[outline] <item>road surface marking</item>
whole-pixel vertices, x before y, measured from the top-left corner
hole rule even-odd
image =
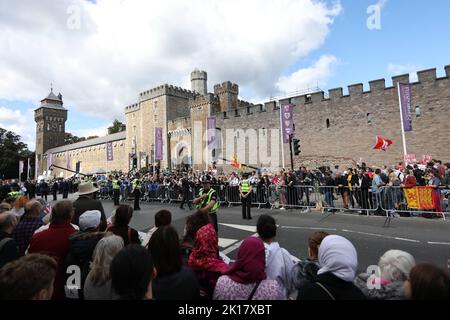
[[[223,238],[219,238],[218,243],[219,247],[224,248],[226,248],[238,241],[238,239],[231,239]]]
[[[450,245],[450,243],[442,242],[428,242],[428,244],[435,245]]]
[[[388,239],[393,239],[401,241],[405,241],[409,242],[420,243],[420,241],[419,240],[415,240],[402,238],[389,236],[377,234],[363,232],[348,230],[343,229],[342,231],[344,232],[353,233],[359,234],[373,236]]]
[[[238,249],[244,240],[242,240],[225,249],[221,251],[222,253],[226,255],[235,250]],[[256,237],[259,235],[256,233],[251,236]]]
[[[242,225],[235,224],[231,224],[219,223],[221,225],[225,226],[242,230],[252,232],[256,232],[256,226]]]
[[[310,227],[297,227],[285,226],[281,226],[281,228],[286,229],[302,229],[313,230],[330,231],[337,231],[337,229],[333,228],[326,228]]]

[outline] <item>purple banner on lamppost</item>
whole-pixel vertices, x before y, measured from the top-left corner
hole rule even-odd
[[[293,111],[293,106],[290,104],[286,105],[281,106],[281,122],[282,126],[283,142],[284,144],[288,144],[290,142],[290,138],[294,133]]]
[[[207,122],[207,128],[208,146],[208,150],[211,150],[216,148],[215,144],[216,138],[215,134],[216,128],[216,117],[208,117]]]
[[[411,88],[412,88],[411,84],[399,84],[400,99],[403,124],[404,132],[410,132],[412,131],[411,110],[411,98],[412,100],[411,93]]]
[[[163,139],[162,134],[163,136],[163,132],[162,128],[155,128],[154,136],[155,154],[155,159],[156,161],[160,161],[163,160]]]
[[[108,142],[107,145],[107,161],[113,161],[113,146],[112,142]]]

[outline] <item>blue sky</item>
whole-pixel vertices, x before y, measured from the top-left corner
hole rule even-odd
[[[124,120],[123,110],[125,106],[136,102],[139,93],[163,83],[168,83],[189,88],[189,72],[195,68],[208,70],[210,92],[215,83],[231,80],[239,84],[241,98],[260,103],[272,96],[316,85],[325,90],[342,86],[346,92],[348,85],[362,82],[367,91],[369,80],[386,78],[386,85],[390,85],[392,75],[437,67],[438,76],[444,76],[444,66],[450,64],[450,42],[447,37],[450,30],[450,0],[421,1],[417,0],[342,0],[338,1],[286,0],[281,4],[268,0],[224,1],[194,0],[188,3],[181,0],[161,1],[79,0],[43,0],[37,3],[31,0],[16,1],[4,0],[0,5],[0,57],[0,81],[0,125],[21,134],[30,147],[34,148],[35,130],[32,111],[49,92],[50,82],[54,82],[54,91],[63,93],[65,107],[70,110],[65,130],[81,136],[106,134],[106,128],[116,118]],[[381,30],[368,30],[367,25],[367,8],[377,3],[381,5]],[[78,29],[69,31],[66,22],[71,16],[73,4],[80,10],[81,23]],[[176,19],[165,16],[169,13],[175,15]],[[25,67],[30,60],[35,63]]]

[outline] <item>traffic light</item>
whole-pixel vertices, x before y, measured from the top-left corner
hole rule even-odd
[[[293,143],[294,153],[296,156],[300,155],[301,152],[300,147],[300,140],[296,139],[293,139]]]
[[[133,168],[137,168],[137,158],[133,158]]]
[[[78,161],[76,163],[76,173],[79,173],[80,171],[80,163],[82,162]]]

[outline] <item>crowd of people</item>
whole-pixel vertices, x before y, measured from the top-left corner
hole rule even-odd
[[[331,300],[391,300],[450,299],[450,272],[428,263],[418,263],[412,255],[404,251],[390,250],[382,255],[378,262],[378,271],[374,274],[358,274],[358,254],[352,243],[344,237],[317,231],[310,235],[308,243],[302,244],[305,259],[296,259],[277,242],[277,223],[271,215],[261,215],[256,223],[257,235],[242,240],[235,262],[228,264],[219,252],[217,232],[209,215],[200,210],[187,217],[184,232],[181,236],[172,225],[171,211],[162,210],[155,215],[155,227],[149,230],[143,240],[130,225],[134,208],[125,204],[118,206],[110,219],[106,219],[102,204],[94,195],[98,190],[89,182],[80,185],[78,199],[74,201],[64,199],[54,204],[49,213],[37,199],[27,201],[23,216],[17,216],[5,201],[0,207],[0,299],[25,300],[67,299],[88,300]]]

